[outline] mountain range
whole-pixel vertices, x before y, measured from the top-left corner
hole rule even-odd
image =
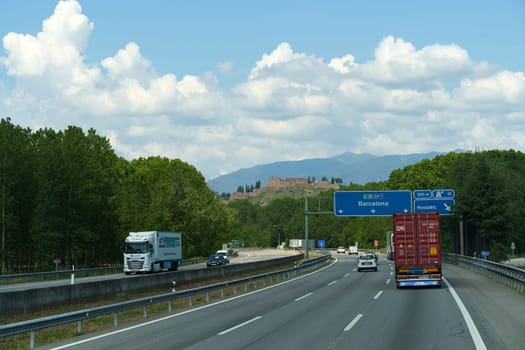
[[[376,156],[368,153],[360,154],[348,152],[343,154],[329,158],[321,158],[292,161],[281,161],[238,170],[209,180],[208,184],[212,190],[218,193],[234,193],[239,186],[254,185],[259,180],[263,186],[267,184],[267,180],[272,177],[281,178],[314,178],[319,180],[325,177],[329,180],[333,178],[343,179],[342,185],[347,185],[351,183],[358,184],[365,184],[369,182],[378,182],[387,180],[393,170],[417,163],[424,159],[431,159],[444,153],[433,152],[416,154]]]

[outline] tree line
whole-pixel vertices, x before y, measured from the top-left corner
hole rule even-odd
[[[206,256],[228,242],[235,241],[246,246],[274,247],[291,239],[304,238],[305,224],[305,199],[277,199],[265,206],[253,204],[247,200],[237,200],[227,204],[208,187],[202,174],[194,167],[186,162],[159,157],[140,158],[129,161],[117,155],[106,138],[99,135],[92,128],[86,131],[72,125],[60,132],[47,128],[34,131],[15,125],[8,118],[0,120],[0,200],[1,274],[52,269],[57,258],[65,268],[71,265],[90,267],[108,264],[122,264],[121,244],[129,231],[166,230],[183,232],[183,258]],[[459,228],[462,223],[465,236],[465,254],[472,255],[488,250],[494,260],[505,259],[512,241],[520,252],[525,250],[525,166],[525,156],[521,151],[493,151],[450,153],[393,171],[387,181],[341,186],[340,190],[406,190],[452,188],[456,194],[455,214],[442,217],[444,251],[459,252]],[[324,239],[327,247],[347,246],[358,242],[361,247],[372,248],[375,239],[384,247],[386,234],[391,228],[391,217],[336,217],[332,215],[309,216],[309,239]],[[333,191],[325,191],[318,196],[327,198],[314,205],[326,211],[331,211]]]
[[[220,247],[220,243],[227,239],[226,234],[231,231],[233,216],[206,184],[204,177],[192,166],[182,161],[158,157],[141,158],[128,161],[116,155],[107,138],[101,137],[92,128],[85,132],[80,127],[70,126],[62,132],[47,128],[34,131],[13,124],[10,119],[0,119],[0,200],[1,274],[26,271],[49,270],[55,260],[60,260],[62,266],[98,266],[122,263],[121,244],[128,231],[167,230],[183,232],[183,253],[185,257],[202,256]]]
[[[338,190],[402,190],[455,189],[455,200],[454,215],[441,216],[442,236],[442,243],[444,251],[460,253],[460,225],[463,229],[464,237],[464,251],[466,255],[480,257],[481,251],[489,251],[491,260],[500,261],[506,259],[510,251],[511,243],[515,242],[516,252],[525,252],[525,163],[525,156],[522,152],[511,150],[506,151],[493,150],[476,152],[451,153],[424,160],[416,164],[392,171],[387,181],[379,182],[371,182],[363,185],[353,184],[343,186]],[[304,238],[304,226],[305,199],[277,199],[264,208],[245,200],[239,200],[228,205],[237,212],[238,225],[236,233],[241,240],[249,240],[252,244],[264,246],[275,246],[280,241]],[[386,247],[386,232],[392,230],[392,219],[388,217],[337,217],[330,215],[310,215],[309,220],[309,238],[316,240],[324,239],[327,247],[348,246],[359,242],[360,247],[373,249],[375,240],[379,241],[379,247]],[[313,204],[323,211],[333,210],[333,189],[318,196],[328,198]]]

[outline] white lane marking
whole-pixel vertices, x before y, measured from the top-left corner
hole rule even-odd
[[[391,281],[390,277],[386,282],[386,284],[389,284]]]
[[[470,333],[475,346],[476,350],[485,350],[487,349],[482,339],[478,330],[469,313],[462,301],[458,295],[455,290],[447,280],[443,276],[443,280],[446,284],[450,292],[459,308],[466,323]]]
[[[344,331],[349,331],[360,319],[363,315],[364,314],[358,314],[344,329]]]
[[[313,293],[311,292],[309,293],[307,293],[307,294],[295,299],[295,302],[297,302],[312,295]]]
[[[219,333],[217,334],[219,335],[223,335],[228,333],[232,331],[242,327],[246,325],[256,321],[262,318],[262,316],[258,316],[254,318],[244,322],[240,324],[226,330]]]
[[[331,282],[327,285],[330,286],[331,286],[335,284],[336,282],[337,284],[337,280]]]
[[[375,295],[373,299],[376,300],[380,297],[383,292],[383,290],[380,291]]]
[[[163,317],[139,324],[125,328],[124,328],[81,340],[75,342],[52,348],[49,350],[59,350],[64,349],[110,336],[131,330],[160,322],[169,319],[177,317],[200,310],[209,308],[221,304],[233,301],[254,294],[267,290],[291,283],[318,273],[333,266],[337,262],[334,262],[318,270],[303,275],[294,279],[288,280],[272,285],[243,294],[232,297],[191,309],[167,316]]]
[[[348,273],[343,276],[346,277],[350,276],[350,273]]]

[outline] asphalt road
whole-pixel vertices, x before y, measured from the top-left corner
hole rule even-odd
[[[378,272],[356,272],[356,256],[339,255],[337,263],[321,271],[281,284],[215,303],[185,311],[130,327],[120,328],[107,332],[82,336],[63,343],[45,347],[45,349],[127,349],[273,349],[445,349],[523,349],[525,329],[525,298],[509,289],[494,282],[456,267],[447,265],[444,270],[448,281],[466,307],[467,314],[473,321],[470,327],[453,296],[453,290],[446,285],[441,288],[396,289],[392,276],[392,263],[381,257]],[[478,332],[481,338],[475,339]]]

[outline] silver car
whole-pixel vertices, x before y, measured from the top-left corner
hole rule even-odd
[[[357,271],[359,272],[362,270],[370,270],[377,271],[377,264],[376,257],[374,254],[370,253],[366,253],[360,255],[357,262],[358,266],[357,267]]]

